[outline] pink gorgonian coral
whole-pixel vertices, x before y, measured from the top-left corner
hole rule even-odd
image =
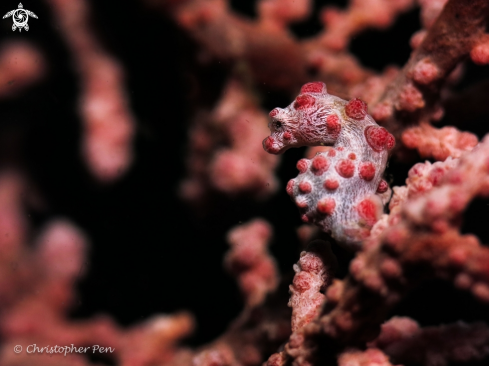
[[[279,154],[291,147],[332,145],[333,149],[318,154],[312,159],[302,159],[296,164],[300,173],[298,177],[289,181],[287,191],[301,211],[303,221],[316,224],[326,232],[330,232],[335,239],[354,248],[369,235],[371,227],[380,218],[388,186],[382,178],[389,152],[395,146],[395,139],[385,128],[378,126],[371,116],[367,114],[367,104],[358,98],[346,101],[327,93],[326,86],[323,82],[313,82],[304,85],[295,101],[284,109],[276,108],[270,112],[271,122],[269,126],[272,134],[263,141],[264,150],[273,154]]]
[[[255,306],[262,303],[268,293],[276,289],[278,285],[278,270],[275,261],[267,251],[267,247],[272,235],[272,228],[264,219],[256,219],[246,224],[232,229],[228,234],[227,239],[231,247],[225,258],[225,264],[227,269],[236,276],[242,292],[244,294],[246,305],[251,306]]]
[[[73,54],[74,61],[81,78],[81,94],[79,102],[79,113],[83,121],[84,133],[82,144],[82,154],[92,174],[99,180],[105,182],[114,181],[122,176],[131,166],[133,159],[132,142],[135,132],[135,119],[130,108],[124,85],[124,71],[122,65],[103,48],[90,27],[90,16],[91,8],[89,3],[77,0],[49,0],[48,4],[52,7],[57,22]]]
[[[318,315],[325,298],[324,291],[332,282],[338,263],[328,243],[318,240],[310,243],[308,247],[305,251],[301,252],[299,262],[293,266],[295,274],[292,285],[288,288],[291,295],[288,305],[293,308],[291,323],[293,332],[297,332],[302,328],[309,323]]]

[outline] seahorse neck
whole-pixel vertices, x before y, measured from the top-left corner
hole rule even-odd
[[[361,124],[364,126],[359,126],[357,122],[355,126],[350,123],[345,123],[342,127],[341,132],[334,146],[337,147],[342,147],[346,149],[356,153],[360,159],[365,158],[371,155],[371,150],[366,141],[364,133],[364,128],[374,123],[364,122],[362,120]]]

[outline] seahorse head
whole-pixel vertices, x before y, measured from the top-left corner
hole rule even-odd
[[[338,103],[337,99],[327,94],[326,85],[322,82],[311,82],[302,87],[300,93],[292,103],[284,109],[280,108],[276,108],[271,111],[269,115],[271,119],[269,126],[271,133],[263,142],[263,146],[266,151],[273,154],[280,154],[292,147],[309,146],[328,144],[333,144],[336,140],[341,130],[341,125],[340,118],[333,111],[334,103]]]

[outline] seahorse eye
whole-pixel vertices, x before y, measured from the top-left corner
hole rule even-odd
[[[273,127],[276,129],[278,129],[282,128],[282,122],[278,121],[274,121],[273,123]]]

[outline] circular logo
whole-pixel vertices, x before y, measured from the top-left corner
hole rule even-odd
[[[21,28],[25,26],[27,24],[28,20],[28,14],[26,10],[22,9],[16,9],[13,14],[12,16],[14,24],[18,27]]]

